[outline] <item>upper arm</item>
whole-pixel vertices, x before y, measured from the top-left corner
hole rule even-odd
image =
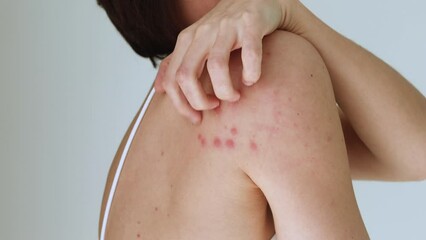
[[[241,87],[242,97],[237,104],[226,106],[232,109],[234,118],[229,121],[239,121],[240,134],[252,147],[247,149],[247,154],[238,160],[241,167],[253,181],[263,192],[271,207],[278,237],[296,237],[297,239],[358,236],[364,234],[363,225],[356,204],[352,188],[345,144],[329,76],[321,57],[311,45],[299,37],[289,33],[277,32],[264,39],[264,53],[262,67],[262,76],[258,83],[250,88]],[[308,232],[306,226],[311,226]]]
[[[387,171],[385,166],[382,164],[360,138],[353,128],[350,122],[340,108],[338,108],[341,123],[345,139],[345,143],[347,148],[349,164],[350,164],[351,175],[353,179],[362,180],[368,179],[371,180],[389,180],[394,179],[395,176],[390,175],[389,171]]]

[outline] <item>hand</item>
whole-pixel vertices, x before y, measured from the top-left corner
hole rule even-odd
[[[264,36],[284,26],[284,18],[288,24],[288,16],[284,17],[284,12],[290,12],[289,7],[294,0],[221,0],[212,10],[192,25],[181,32],[178,37],[174,52],[161,63],[156,80],[155,89],[160,92],[166,91],[179,113],[190,119],[194,123],[201,122],[201,111],[213,109],[219,105],[219,100],[230,101],[238,101],[241,95],[233,87],[229,72],[229,62],[230,52],[236,49],[242,48],[243,82],[246,86],[250,86],[257,82],[261,74],[262,50],[262,40]],[[198,79],[203,71],[206,61],[208,71],[211,79],[215,97],[206,95]]]

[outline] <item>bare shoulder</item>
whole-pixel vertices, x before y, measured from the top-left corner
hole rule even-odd
[[[242,147],[239,156],[235,159],[241,168],[265,196],[272,210],[277,237],[288,238],[298,238],[345,239],[349,236],[359,236],[364,233],[353,195],[344,139],[330,77],[321,56],[312,45],[301,37],[288,33],[278,31],[264,39],[263,50],[262,75],[258,83],[251,87],[240,86],[237,75],[241,70],[238,55],[232,56],[231,65],[235,83],[239,88],[242,96],[239,102],[232,104],[223,104],[222,118],[238,127],[238,137]],[[307,231],[305,226],[316,226]],[[367,239],[362,236],[352,239]]]
[[[241,93],[241,100],[235,103],[222,103],[219,111],[205,113],[207,121],[212,116],[220,114],[219,121],[235,128],[238,132],[239,152],[242,155],[238,158],[244,169],[250,159],[268,158],[268,154],[275,156],[284,148],[279,147],[287,141],[294,141],[297,133],[315,127],[309,125],[311,120],[317,118],[315,108],[323,101],[334,102],[331,84],[326,68],[318,52],[309,42],[298,36],[288,32],[278,31],[264,38],[263,50],[262,75],[258,83],[251,87],[247,87],[241,84],[241,75],[242,67],[240,53],[236,52],[232,54],[230,64],[231,75],[235,86]]]

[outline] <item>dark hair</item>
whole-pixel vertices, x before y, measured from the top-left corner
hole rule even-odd
[[[136,53],[143,57],[149,58],[155,68],[157,65],[156,60],[163,59],[173,51],[179,33],[183,28],[179,22],[178,7],[175,0],[97,0],[99,6],[104,8],[108,16],[117,29]]]

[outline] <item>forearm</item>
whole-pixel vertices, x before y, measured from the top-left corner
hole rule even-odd
[[[301,5],[296,13],[302,19],[299,28],[300,34],[314,45],[320,53],[325,62],[331,76],[337,102],[347,116],[355,131],[362,140],[379,160],[389,174],[394,175],[395,179],[408,178],[425,178],[426,158],[425,152],[426,134],[426,101],[423,95],[418,91],[405,79],[397,72],[388,65],[372,54],[336,32],[318,19]]]

